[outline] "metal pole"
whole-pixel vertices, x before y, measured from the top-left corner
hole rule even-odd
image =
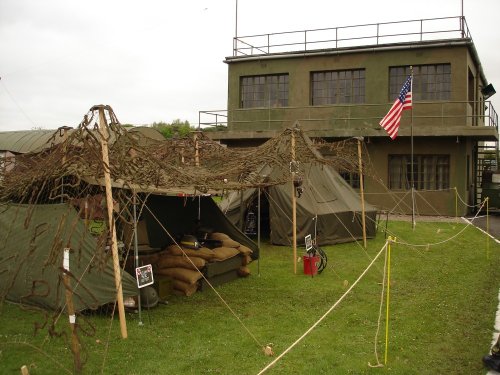
[[[235,18],[235,37],[237,40],[238,34],[238,0],[236,0],[236,5],[235,9],[236,13]]]
[[[133,221],[134,243],[134,258],[135,262],[134,262],[136,270],[139,266],[138,246],[137,225],[137,214],[136,210],[137,200],[136,194],[134,191],[133,200],[133,217],[134,221]],[[138,300],[139,326],[143,326],[142,315],[141,297],[139,292],[138,296]]]
[[[412,228],[415,229],[415,199],[414,176],[414,152],[413,129],[413,93],[412,96],[411,119],[411,189],[412,211]],[[413,92],[413,71],[412,66],[410,66],[411,78],[411,88]]]
[[[461,33],[463,39],[465,36],[465,30],[464,13],[464,7],[463,0],[461,0]]]

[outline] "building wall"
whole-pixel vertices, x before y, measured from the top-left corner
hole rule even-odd
[[[466,116],[472,114],[467,101],[468,72],[470,68],[476,77],[477,71],[469,54],[467,45],[449,47],[408,49],[404,50],[387,50],[367,52],[358,52],[334,55],[308,56],[241,61],[229,63],[229,89],[228,102],[230,131],[251,131],[280,130],[291,126],[297,119],[305,130],[312,129],[336,132],[350,132],[358,130],[369,130],[372,136],[383,135],[378,123],[385,114],[394,98],[389,98],[389,67],[428,64],[451,63],[452,95],[450,101],[422,102],[414,109],[414,124],[424,126],[429,135],[433,134],[431,127],[442,127],[472,125]],[[310,73],[314,71],[356,69],[365,69],[366,81],[365,104],[352,104],[320,106],[310,106]],[[288,107],[278,108],[240,109],[240,77],[245,76],[274,74],[289,73],[289,98]],[[409,119],[402,119],[402,131],[408,127]]]
[[[484,84],[471,44],[463,42],[422,48],[416,44],[408,45],[403,48],[397,46],[333,53],[322,53],[298,55],[291,57],[276,56],[228,61],[228,133],[233,144],[244,145],[256,145],[286,128],[291,127],[297,122],[308,135],[333,140],[344,139],[355,136],[364,136],[372,169],[365,178],[365,191],[367,201],[383,210],[411,213],[411,194],[406,190],[400,191],[388,189],[388,160],[390,154],[410,154],[410,135],[414,133],[414,155],[450,155],[449,189],[437,191],[416,191],[416,213],[423,215],[463,215],[471,211],[470,206],[474,201],[474,147],[484,134],[479,131],[488,130],[488,137],[499,137],[494,128],[484,129],[484,102],[480,91]],[[451,64],[451,99],[446,101],[414,101],[413,111],[404,111],[397,140],[392,142],[379,124],[395,98],[389,98],[389,68],[395,66],[424,65],[430,64]],[[365,69],[365,102],[361,104],[341,104],[318,106],[311,106],[311,71]],[[240,109],[240,79],[244,76],[278,74],[289,73],[289,91],[288,107]]]
[[[414,155],[433,155],[437,154],[450,155],[450,174],[449,189],[436,191],[428,190],[416,190],[416,212],[421,215],[431,215],[460,216],[464,215],[469,211],[467,205],[471,204],[473,197],[471,187],[466,185],[472,181],[472,169],[469,162],[469,169],[467,173],[467,155],[472,155],[472,143],[466,140],[448,137],[431,139],[414,139]],[[365,192],[367,201],[382,210],[411,213],[411,196],[409,190],[389,190],[389,172],[388,159],[390,154],[410,154],[411,148],[410,139],[403,139],[396,143],[381,138],[372,140],[366,146],[369,153],[369,162],[366,169],[365,180]]]

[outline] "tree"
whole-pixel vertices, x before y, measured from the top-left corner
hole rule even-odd
[[[188,120],[182,121],[179,119],[174,119],[171,123],[161,122],[155,122],[152,124],[150,126],[158,130],[165,138],[182,137],[186,137],[191,131],[196,130],[190,124]]]

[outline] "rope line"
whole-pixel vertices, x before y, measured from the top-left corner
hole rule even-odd
[[[395,243],[399,243],[399,244],[408,246],[413,247],[428,247],[433,246],[440,245],[447,242],[452,240],[457,237],[463,232],[470,226],[472,225],[472,222],[471,222],[467,224],[467,225],[454,235],[444,240],[437,242],[433,243],[421,244],[413,244],[406,242],[397,240],[397,239],[393,242]],[[481,206],[481,208],[485,203],[484,201]],[[479,212],[480,211],[475,215],[477,216]]]
[[[351,291],[358,283],[364,276],[372,266],[381,254],[386,250],[388,244],[388,240],[367,267],[356,280],[349,288],[314,324],[301,336],[284,351],[264,368],[257,375],[261,375],[273,366],[284,356],[300,342],[337,307],[340,303]]]
[[[194,264],[187,254],[185,253],[183,248],[177,243],[173,237],[163,225],[156,216],[144,202],[144,206],[149,212],[164,231],[181,251],[182,251],[185,257],[187,258],[209,286],[215,293],[221,301],[233,315],[252,339],[256,342],[259,347],[264,348],[264,345],[261,344],[256,337],[243,322],[240,318],[224,299],[218,291],[214,287],[209,281],[206,277]]]
[[[368,364],[371,367],[383,367],[379,360],[378,353],[378,339],[380,331],[381,323],[382,318],[383,314],[384,298],[386,281],[387,267],[388,257],[388,253],[386,250],[385,254],[382,286],[380,298],[379,313],[377,323],[377,327],[374,339],[374,353],[376,360],[376,365],[372,365],[369,361]]]

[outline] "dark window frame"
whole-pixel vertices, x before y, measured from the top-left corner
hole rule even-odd
[[[361,104],[365,103],[366,91],[366,73],[364,68],[360,69],[335,70],[323,71],[315,71],[310,73],[311,97],[310,101],[312,106],[319,105],[352,104]]]
[[[289,73],[281,73],[279,74],[257,75],[240,77],[240,108],[263,108],[286,107],[288,106],[289,87]]]
[[[451,99],[451,63],[434,64],[418,65],[413,66],[412,100],[429,101],[446,101]],[[401,88],[411,71],[409,66],[397,66],[393,67],[389,67],[389,102],[395,99],[399,95]]]
[[[360,189],[360,178],[359,173],[345,170],[340,170],[342,171],[339,171],[340,176],[353,188],[356,189]]]
[[[414,186],[416,190],[446,190],[450,188],[450,155],[444,154],[419,154],[413,156],[413,166]],[[411,190],[411,155],[403,154],[390,154],[388,157],[388,186],[390,190]]]

